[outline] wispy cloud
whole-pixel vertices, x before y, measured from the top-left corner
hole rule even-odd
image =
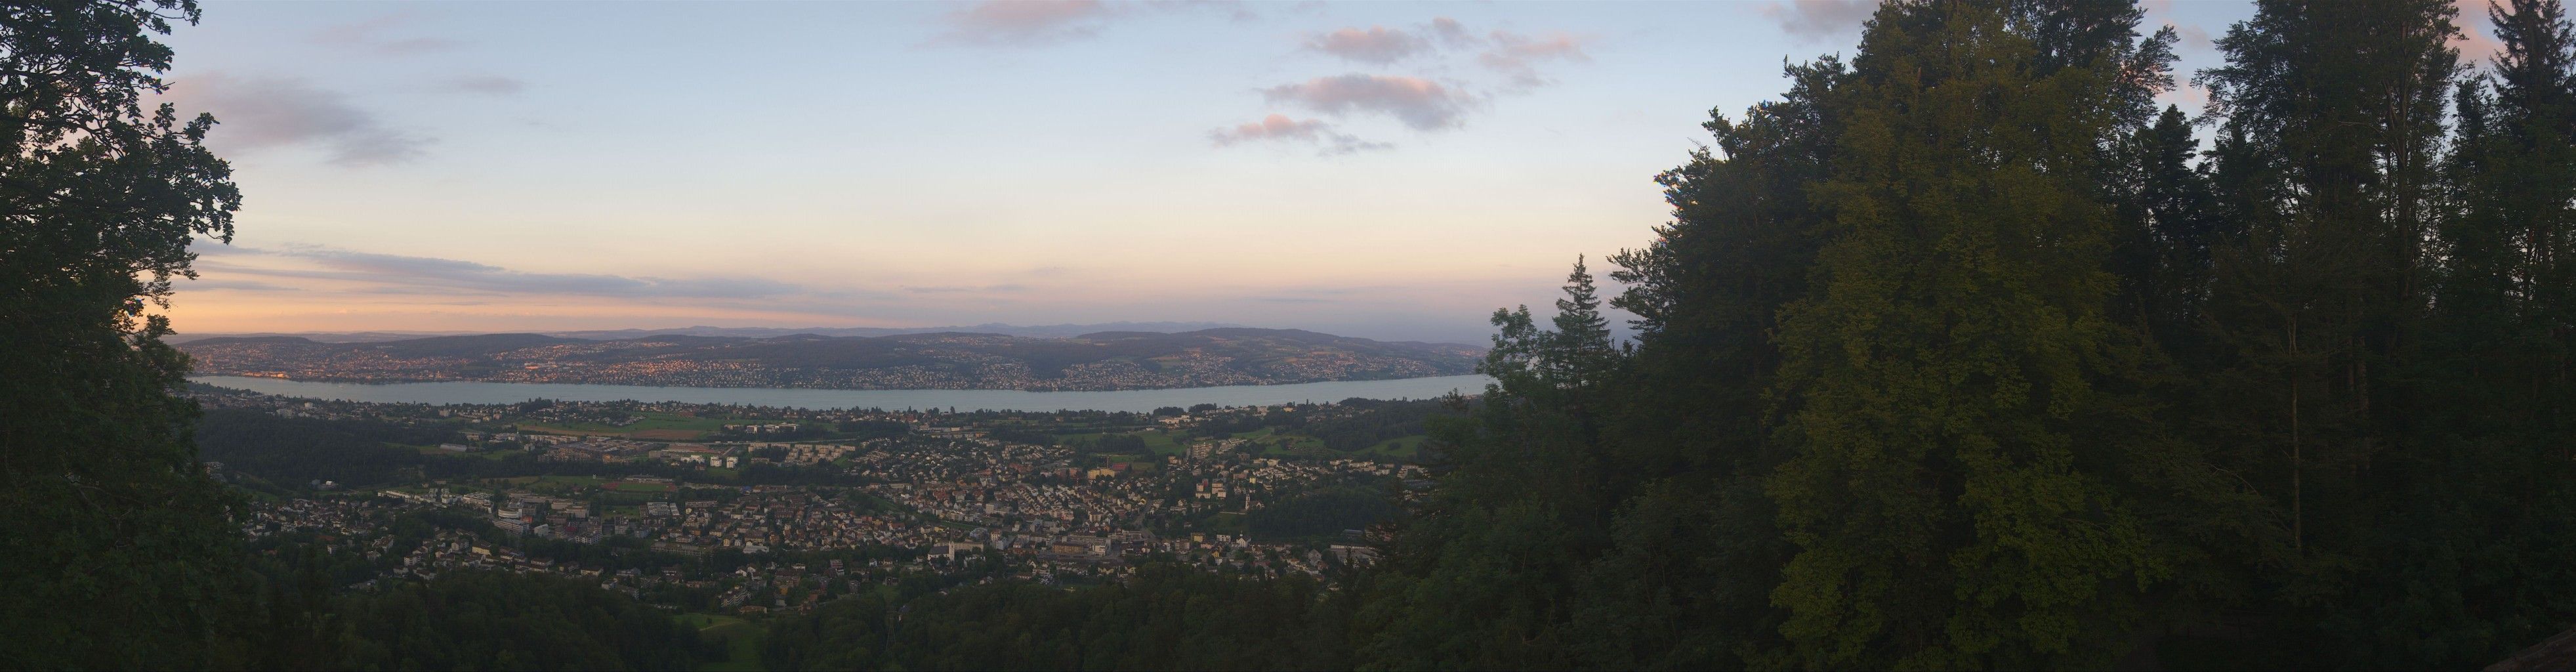
[[[1384,26],[1352,27],[1305,35],[1300,46],[1304,50],[1367,65],[1390,66],[1421,61],[1434,72],[1448,71],[1469,53],[1481,69],[1499,76],[1436,80],[1412,75],[1355,73],[1322,77],[1260,89],[1267,101],[1339,118],[1361,115],[1383,115],[1419,132],[1463,127],[1467,116],[1499,95],[1521,93],[1552,82],[1540,72],[1543,64],[1589,62],[1585,38],[1563,33],[1533,35],[1495,29],[1479,36],[1455,18],[1435,17],[1428,22],[1401,29]],[[1321,154],[1332,155],[1392,147],[1343,133],[1333,123],[1272,113],[1257,121],[1219,128],[1208,133],[1213,144],[1222,147],[1254,141],[1304,142],[1319,146]]]
[[[217,290],[283,292],[304,291],[300,288],[279,285],[265,282],[247,280],[199,279],[187,282],[180,288],[184,290]]]
[[[1030,287],[1020,284],[997,284],[977,286],[904,286],[900,288],[904,291],[917,294],[993,293],[1008,293],[1029,291]]]
[[[474,75],[451,78],[441,83],[441,89],[494,96],[509,96],[524,92],[529,87],[525,81],[512,77],[497,75]]]
[[[1297,105],[1323,114],[1379,113],[1388,115],[1417,130],[1428,131],[1453,128],[1462,124],[1465,112],[1477,101],[1475,97],[1441,83],[1418,77],[1353,73],[1339,76],[1314,78],[1305,82],[1276,86],[1262,91],[1270,102]]]
[[[1399,29],[1391,29],[1380,26],[1372,26],[1366,29],[1344,28],[1329,32],[1310,35],[1305,44],[1306,49],[1336,56],[1350,61],[1379,65],[1388,65],[1408,58],[1432,48],[1432,41]]]
[[[951,12],[943,18],[949,29],[934,39],[934,43],[986,46],[1035,46],[1091,37],[1099,32],[1109,19],[1121,13],[1122,9],[1097,0],[988,0]]]
[[[222,123],[213,135],[214,143],[244,149],[307,145],[324,148],[331,163],[346,166],[372,166],[405,162],[419,157],[435,139],[390,128],[372,113],[358,107],[338,92],[317,88],[301,80],[274,78],[238,78],[222,73],[210,73],[175,81],[166,98],[184,110],[210,112]]]
[[[1319,153],[1327,155],[1347,154],[1365,150],[1390,148],[1389,144],[1366,141],[1354,136],[1338,132],[1329,123],[1316,119],[1298,120],[1279,114],[1270,114],[1262,120],[1210,131],[1210,139],[1216,146],[1229,146],[1245,142],[1276,141],[1311,143],[1319,146]]]
[[[1534,87],[1549,83],[1537,71],[1537,64],[1550,61],[1587,62],[1591,59],[1583,50],[1582,39],[1563,33],[1542,37],[1535,37],[1498,30],[1491,32],[1493,47],[1478,56],[1479,63],[1508,77],[1513,86]]]
[[[2207,30],[2198,25],[2170,24],[2176,29],[2177,35],[2182,41],[2185,47],[2196,50],[2204,51],[2214,48],[2214,40]]]
[[[460,291],[505,294],[561,294],[634,298],[765,298],[805,292],[803,287],[761,278],[737,276],[670,278],[592,274],[525,272],[464,260],[376,253],[315,246],[260,248],[220,246],[205,249],[207,269],[227,274],[359,283],[354,293],[394,294],[451,293]],[[255,257],[302,262],[301,266],[250,263]]]
[[[1875,11],[1880,3],[1876,0],[1785,0],[1760,7],[1762,14],[1776,22],[1784,32],[1806,43],[1825,41],[1853,34]]]
[[[308,38],[309,42],[372,54],[396,56],[430,53],[449,50],[462,46],[464,42],[438,37],[395,37],[384,34],[407,23],[409,18],[400,14],[391,14],[368,20],[327,26],[311,34]]]
[[[2461,34],[2457,39],[2463,62],[2483,66],[2503,51],[2503,43],[2494,36],[2494,28],[2488,0],[2453,0],[2453,5],[2460,12],[2457,21]]]
[[[1426,32],[1444,44],[1455,46],[1472,44],[1477,39],[1465,29],[1463,23],[1448,17],[1436,17],[1424,27]]]

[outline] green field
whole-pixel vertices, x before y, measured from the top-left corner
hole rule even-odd
[[[571,495],[582,494],[598,488],[604,480],[596,477],[580,476],[521,476],[516,477],[497,479],[498,482],[513,487],[523,488],[540,494],[559,495]]]
[[[1373,456],[1407,460],[1412,460],[1419,456],[1421,447],[1427,440],[1428,436],[1416,435],[1384,441],[1359,451],[1355,451],[1355,455]]]
[[[1227,512],[1220,512],[1210,516],[1201,523],[1197,530],[1204,531],[1214,534],[1243,534],[1248,532],[1248,517],[1242,514]]]
[[[443,450],[434,445],[419,445],[395,443],[387,443],[385,445],[411,449],[424,454],[433,455],[452,455],[471,454],[469,453],[456,453]]]
[[[622,492],[650,492],[654,493],[669,492],[674,489],[671,485],[654,483],[615,482],[602,485],[607,489]]]

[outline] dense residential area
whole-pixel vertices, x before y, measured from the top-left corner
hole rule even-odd
[[[682,586],[701,599],[666,606],[747,616],[790,605],[809,610],[830,592],[783,592],[760,601],[736,589],[747,579],[772,587],[796,583],[777,574],[864,583],[913,576],[1013,577],[1045,583],[1113,580],[1148,562],[1173,563],[1241,576],[1304,575],[1325,584],[1377,555],[1364,541],[1368,528],[1396,514],[1384,501],[1427,473],[1407,460],[1419,442],[1420,419],[1444,402],[1364,402],[1279,407],[1166,409],[1158,413],[954,413],[860,409],[825,411],[638,402],[559,402],[450,406],[305,400],[199,386],[194,395],[209,411],[203,436],[209,473],[265,495],[252,501],[243,529],[257,539],[299,531],[331,535],[334,549],[362,553],[373,574],[342,576],[354,583],[425,579],[468,568],[592,577],[642,598],[644,588]],[[390,547],[395,520],[440,521],[436,537]],[[284,444],[343,453],[339,463],[277,453]],[[1332,433],[1369,421],[1384,425],[1358,440]],[[1336,451],[1309,429],[1351,446],[1385,433],[1407,433]],[[638,434],[689,437],[686,441],[637,439]]]

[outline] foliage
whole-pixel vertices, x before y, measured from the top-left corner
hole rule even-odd
[[[2566,249],[2576,225],[2576,43],[2560,2],[2512,0],[2488,8],[2504,47],[2487,76],[2461,78],[2451,2],[2265,2],[2217,43],[2229,62],[2198,76],[2214,97],[2204,120],[2150,102],[2170,85],[2171,31],[2144,35],[2131,2],[1892,1],[1877,9],[1855,57],[1792,65],[1785,99],[1707,124],[1717,144],[1662,177],[1675,217],[1651,246],[1612,257],[1639,335],[1634,349],[1598,348],[1581,265],[1549,330],[1524,310],[1501,313],[1485,403],[1465,421],[1431,424],[1440,477],[1363,585],[1358,660],[1377,667],[2098,667],[2135,653],[2219,666],[2476,667],[2576,623],[2576,604],[2559,599],[2576,579],[2568,420],[2576,326]],[[2193,124],[2215,126],[2217,144],[2201,156]]]
[[[238,592],[235,533],[224,518],[235,501],[201,473],[188,439],[196,408],[171,394],[188,368],[184,357],[159,340],[171,332],[166,318],[145,311],[166,301],[172,277],[191,277],[189,243],[197,236],[228,241],[239,200],[226,164],[203,147],[212,118],[183,119],[169,104],[147,111],[145,97],[160,90],[173,53],[153,38],[199,16],[195,4],[178,0],[21,3],[0,9],[0,174],[0,316],[9,326],[9,344],[0,350],[0,501],[11,514],[0,525],[0,541],[15,549],[0,564],[0,664],[17,668],[111,668],[208,664],[239,655],[222,643],[224,595]]]
[[[220,409],[206,413],[196,428],[195,439],[204,459],[224,462],[228,472],[252,475],[296,487],[313,480],[331,480],[350,487],[390,485],[399,482],[407,470],[432,459],[411,448],[384,444],[433,445],[457,440],[452,428],[402,426],[384,422],[282,418],[270,414],[238,409]]]
[[[1299,574],[1280,580],[1251,580],[1210,574],[1180,565],[1148,564],[1128,582],[1064,590],[1017,582],[967,586],[893,605],[882,596],[864,595],[832,602],[809,616],[781,620],[770,629],[764,660],[773,670],[877,669],[1316,669],[1345,667],[1342,608],[1314,582]]]
[[[652,607],[575,579],[514,574],[464,572],[423,584],[402,584],[382,593],[348,595],[335,600],[322,626],[338,633],[338,669],[458,669],[476,667],[511,669],[688,669],[714,653],[698,639],[695,630]]]
[[[1253,535],[1264,540],[1334,536],[1348,530],[1361,530],[1395,517],[1400,511],[1383,491],[1353,487],[1336,487],[1311,492],[1284,501],[1269,503],[1249,515],[1248,528]]]

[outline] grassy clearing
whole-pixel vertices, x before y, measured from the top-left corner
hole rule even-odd
[[[1417,435],[1387,440],[1355,452],[1360,455],[1383,457],[1408,460],[1414,459],[1419,456],[1421,447],[1427,440],[1427,436]]]
[[[1248,532],[1248,517],[1242,514],[1227,512],[1221,512],[1212,515],[1205,520],[1198,529],[1213,534],[1242,534]]]

